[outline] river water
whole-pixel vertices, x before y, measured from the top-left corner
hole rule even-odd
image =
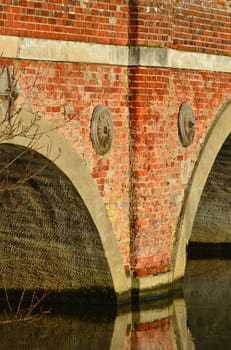
[[[12,349],[70,350],[75,349],[86,350],[90,349],[103,350],[111,349],[116,350],[126,350],[131,349],[138,350],[169,350],[173,349],[196,350],[231,349],[231,260],[214,259],[208,260],[198,259],[188,261],[184,285],[184,296],[147,305],[140,306],[139,310],[131,312],[126,311],[116,314],[114,310],[101,307],[93,308],[74,306],[68,309],[56,310],[38,320],[23,322],[4,323],[0,324],[0,348],[5,350]]]

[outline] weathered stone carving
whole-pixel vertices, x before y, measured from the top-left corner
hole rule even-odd
[[[110,113],[106,107],[101,105],[97,105],[94,109],[92,116],[91,123],[91,131],[90,135],[93,147],[98,154],[103,155],[107,153],[110,150],[113,138],[114,133],[113,126],[112,118]]]
[[[12,79],[9,68],[8,66],[3,66],[2,73],[0,77],[0,114],[1,120],[6,119],[10,119],[15,99],[18,97],[19,93],[16,84],[16,82]]]
[[[193,110],[190,105],[186,102],[183,102],[180,107],[179,113],[179,117],[178,121],[179,125],[179,134],[181,142],[184,147],[188,147],[193,141],[195,134],[195,119]]]

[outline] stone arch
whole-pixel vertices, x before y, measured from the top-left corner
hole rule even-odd
[[[216,245],[227,249],[231,241],[231,179],[230,175],[231,167],[231,135],[230,133],[219,151],[207,180],[201,196],[199,204],[194,221],[189,244],[190,246],[188,251],[189,255],[196,253],[198,247],[205,248],[209,255],[213,253],[218,253],[217,249],[212,249]],[[221,257],[224,253],[224,250],[220,250]],[[228,252],[229,249],[225,250]]]
[[[39,132],[40,136],[36,142],[34,149],[40,156],[45,158],[55,165],[56,168],[65,175],[81,198],[98,233],[102,248],[103,253],[107,262],[112,280],[112,287],[117,297],[118,303],[125,298],[128,288],[126,278],[121,255],[112,226],[107,214],[105,206],[100,196],[97,186],[92,178],[90,173],[84,162],[76,152],[69,142],[59,133],[58,129],[53,127],[49,122],[43,119],[39,121]],[[4,144],[8,144],[23,147],[28,147],[28,139],[24,137],[18,136],[8,140],[4,140]],[[22,109],[23,116],[25,120],[29,120],[33,117],[30,112]],[[61,151],[60,156],[56,157],[60,149]],[[74,288],[70,286],[70,288],[73,292]],[[49,152],[46,151],[49,147]]]
[[[194,220],[202,194],[204,188],[217,155],[231,132],[231,101],[229,101],[218,114],[210,130],[209,131],[200,154],[191,179],[179,222],[177,235],[178,239],[175,246],[173,261],[174,264],[173,269],[173,276],[174,280],[181,279],[184,275],[186,263],[186,247],[191,236]]]

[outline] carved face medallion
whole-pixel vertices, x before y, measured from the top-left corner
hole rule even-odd
[[[184,147],[188,147],[193,141],[195,134],[195,119],[193,110],[190,105],[186,102],[183,102],[180,107],[179,114],[179,134],[181,142]]]
[[[105,154],[110,150],[113,138],[114,133],[113,129],[113,125],[111,115],[107,108],[106,107],[101,105],[97,105],[94,109],[92,116],[91,123],[91,133],[90,133],[92,144],[97,154],[103,155]]]

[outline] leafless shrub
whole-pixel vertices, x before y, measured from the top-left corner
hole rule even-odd
[[[47,162],[38,167],[33,167],[33,161],[36,151],[39,151],[41,147],[45,147],[42,141],[45,135],[47,139],[45,152],[47,157],[50,158],[52,147],[52,141],[49,135],[50,132],[57,128],[56,126],[52,127],[48,130],[43,131],[40,127],[40,122],[42,115],[40,111],[29,109],[30,118],[25,118],[25,106],[27,103],[27,96],[16,106],[15,102],[19,94],[18,83],[20,79],[20,75],[14,67],[10,70],[7,66],[3,66],[0,76],[0,143],[14,143],[14,139],[22,138],[26,140],[26,144],[17,155],[13,155],[12,158],[6,160],[0,170],[0,195],[6,193],[12,196],[14,191],[21,185],[35,177],[47,167]],[[35,287],[30,298],[29,303],[27,298],[28,292],[25,288],[21,292],[18,301],[15,306],[15,298],[13,301],[9,294],[9,285],[4,290],[6,306],[5,315],[5,320],[0,321],[0,324],[21,321],[38,320],[41,316],[50,312],[50,310],[42,310],[41,304],[49,294],[49,290],[42,290]],[[23,162],[25,168],[20,172],[20,176],[14,177],[13,173],[20,159],[25,159],[25,155],[27,160]],[[55,153],[56,155],[51,159],[54,163],[61,153],[59,148]],[[32,91],[39,73],[39,69],[34,81],[32,82],[30,91]],[[64,107],[64,113],[63,117],[64,123],[68,122],[66,116]],[[4,261],[0,258],[0,262],[4,265]]]
[[[59,128],[61,126],[52,126],[47,130],[42,130],[40,126],[40,122],[42,118],[42,113],[38,110],[32,110],[29,105],[29,110],[25,110],[26,105],[28,109],[27,101],[29,100],[29,96],[25,96],[17,106],[15,102],[19,95],[18,83],[20,80],[21,75],[14,66],[11,73],[7,66],[3,66],[0,78],[0,144],[5,142],[9,143],[13,140],[23,138],[26,142],[25,149],[14,158],[7,162],[0,170],[0,192],[14,190],[20,185],[24,183],[43,171],[46,166],[42,166],[34,172],[32,170],[31,163],[33,159],[35,151],[39,151],[43,148],[46,147],[45,156],[49,159],[53,148],[52,141],[49,134],[53,131]],[[27,154],[31,156],[25,169],[18,180],[14,183],[9,184],[7,173],[8,175],[13,164]],[[27,93],[32,93],[39,75],[40,70],[38,69],[37,73]],[[63,114],[63,125],[69,122],[73,119],[66,116],[66,110],[64,105]],[[51,161],[54,162],[61,156],[61,149],[57,149]],[[42,138],[46,137],[46,146],[42,142]],[[29,114],[29,118],[25,118],[25,114]],[[7,85],[3,80],[3,79],[7,80]],[[1,77],[3,82],[1,83]]]
[[[46,290],[38,291],[35,288],[29,301],[27,296],[25,299],[26,291],[25,289],[22,290],[17,304],[15,306],[10,299],[8,290],[5,287],[5,295],[7,310],[4,310],[5,320],[0,320],[0,324],[5,324],[14,322],[27,321],[34,321],[40,319],[44,315],[51,313],[51,309],[43,310],[41,304],[46,298],[50,294],[50,290]],[[15,299],[13,303],[15,304]]]

